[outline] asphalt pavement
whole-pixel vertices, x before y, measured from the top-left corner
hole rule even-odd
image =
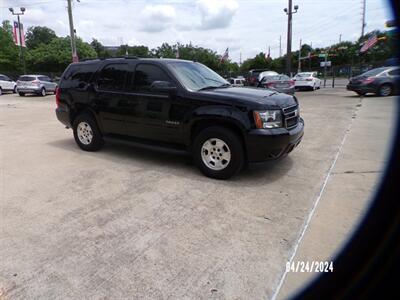
[[[301,114],[305,120],[305,136],[299,147],[283,160],[254,165],[231,180],[219,181],[203,177],[189,158],[107,143],[100,152],[83,152],[75,144],[71,130],[66,129],[55,119],[55,96],[37,97],[20,97],[16,95],[0,96],[0,163],[1,175],[0,228],[0,299],[124,299],[267,299],[288,295],[294,291],[284,286],[287,282],[299,287],[307,280],[292,278],[285,272],[285,264],[291,259],[314,259],[330,257],[328,253],[349,236],[352,228],[361,218],[384,164],[384,150],[390,139],[390,122],[383,121],[393,117],[394,97],[383,98],[367,97],[360,102],[360,98],[345,90],[325,88],[314,92],[297,92],[301,107]],[[350,196],[354,211],[343,205]],[[370,130],[371,118],[380,130]],[[335,227],[345,217],[348,222]],[[320,237],[328,230],[330,238]],[[320,248],[324,256],[316,256]],[[377,173],[357,173],[365,170]],[[337,198],[336,206],[330,202]]]

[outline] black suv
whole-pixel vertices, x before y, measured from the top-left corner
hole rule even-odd
[[[100,149],[104,140],[121,141],[153,147],[162,147],[189,152],[202,172],[209,177],[224,179],[228,178],[240,171],[249,162],[256,162],[279,158],[288,154],[300,143],[303,135],[304,121],[299,116],[298,102],[295,97],[264,89],[235,87],[231,87],[229,83],[209,68],[197,62],[171,59],[148,59],[127,57],[98,60],[94,60],[71,64],[62,75],[56,95],[57,106],[56,113],[58,120],[68,127],[73,127],[74,139],[82,150],[93,151]]]

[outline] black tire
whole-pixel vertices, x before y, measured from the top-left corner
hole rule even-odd
[[[13,93],[16,94],[17,92],[17,87],[15,86],[13,90]]]
[[[25,93],[21,92],[18,92],[19,96],[23,97],[24,95],[25,97]]]
[[[232,131],[226,128],[215,126],[209,127],[201,131],[195,138],[193,144],[193,156],[196,164],[203,174],[209,177],[217,179],[227,179],[237,174],[243,167],[245,163],[245,159],[243,145],[239,136]],[[221,140],[228,146],[231,157],[230,160],[224,168],[220,170],[214,170],[206,165],[202,158],[202,148],[205,142],[214,139],[212,138]]]
[[[43,87],[41,90],[40,95],[43,97],[47,96],[46,95],[46,89]]]
[[[3,94],[2,89],[0,86],[0,96]]]
[[[87,151],[97,151],[102,147],[104,142],[102,136],[94,119],[89,113],[83,113],[85,114],[78,115],[75,119],[73,123],[73,130],[74,138],[77,144],[82,150]],[[81,133],[80,138],[78,135],[78,127],[80,124],[88,131],[85,133]],[[91,136],[91,139],[82,137],[82,134],[87,136]],[[86,140],[87,144],[80,140]],[[89,126],[85,126],[84,122],[85,123]]]
[[[392,95],[393,91],[393,87],[389,84],[384,84],[380,86],[378,91],[378,95],[382,97],[384,97]]]
[[[362,92],[355,92],[360,96],[365,96],[366,93]]]

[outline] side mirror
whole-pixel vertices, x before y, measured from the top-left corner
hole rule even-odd
[[[155,81],[151,84],[150,89],[151,91],[155,92],[172,94],[176,93],[177,89],[173,84],[167,81]]]

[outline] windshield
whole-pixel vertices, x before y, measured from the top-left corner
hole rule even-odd
[[[311,77],[312,75],[312,73],[300,73],[295,76],[296,77]]]
[[[366,72],[361,75],[363,76],[375,76],[388,69],[386,68],[375,68],[377,69],[373,69]]]
[[[193,62],[172,62],[168,64],[168,66],[178,79],[185,88],[189,90],[196,91],[206,88],[214,88],[224,86],[229,84],[226,80],[216,73],[207,67],[199,63]]]
[[[271,76],[265,76],[262,81],[262,82],[273,81],[281,81],[290,80],[290,78],[288,76],[284,75],[271,75],[273,76],[269,75]]]
[[[35,79],[35,77],[29,76],[22,76],[17,80],[22,81],[34,81]]]

